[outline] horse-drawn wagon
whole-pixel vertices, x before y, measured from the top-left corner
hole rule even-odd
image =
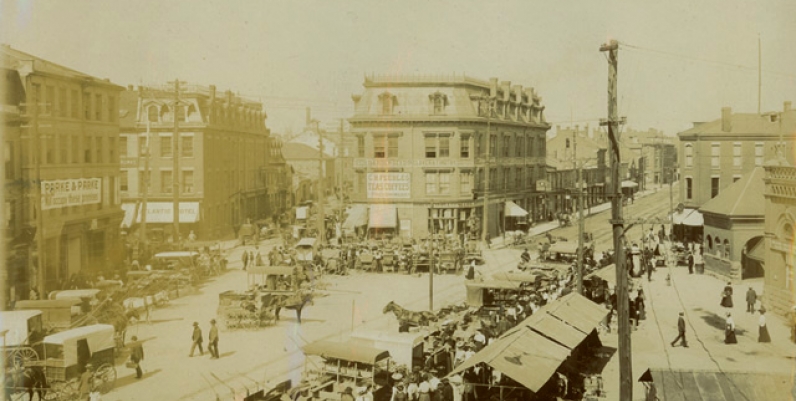
[[[56,331],[60,331],[74,326],[83,314],[82,301],[79,299],[73,299],[47,300],[25,300],[16,302],[14,308],[16,310],[41,311],[41,318],[43,327],[45,332]]]
[[[41,399],[70,400],[85,400],[90,392],[108,393],[114,386],[116,380],[114,326],[101,324],[66,330],[43,338],[43,359],[27,361],[20,369],[13,372],[5,387],[10,394],[25,390],[30,394],[37,391]]]
[[[15,311],[6,311],[0,312],[0,321],[3,327],[2,346],[5,357],[6,364],[5,369],[18,369],[26,365],[28,362],[38,360],[42,349],[39,343],[44,333],[42,312],[38,310],[19,310]]]
[[[518,281],[491,280],[482,282],[469,282],[465,283],[466,289],[466,304],[470,307],[481,308],[481,313],[486,313],[498,310],[501,306],[505,306],[513,300],[515,296],[519,294],[522,288],[522,283]]]
[[[326,341],[319,341],[305,346],[303,350],[305,355],[311,359],[320,358],[322,362],[312,365],[320,367],[316,369],[305,369],[305,378],[310,384],[308,388],[315,398],[322,400],[339,400],[344,388],[349,387],[370,386],[376,393],[378,388],[387,384],[391,360],[389,351],[357,344]]]

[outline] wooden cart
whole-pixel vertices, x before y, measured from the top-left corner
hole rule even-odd
[[[306,356],[310,357],[305,365],[305,379],[312,385],[309,389],[313,394],[314,398],[322,400],[339,400],[340,387],[355,387],[369,385],[375,390],[388,383],[383,380],[390,370],[391,360],[389,351],[362,345],[361,343],[347,342],[318,341],[305,346],[303,350]],[[321,358],[320,363],[314,363],[314,358]]]

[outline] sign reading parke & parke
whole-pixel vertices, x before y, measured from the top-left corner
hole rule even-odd
[[[92,204],[97,204],[101,202],[102,179],[98,178],[82,178],[78,179],[73,179],[42,181],[41,185],[42,197],[42,210],[54,209],[71,206],[78,206]]]
[[[367,173],[367,197],[370,199],[409,199],[411,190],[411,177],[410,173]]]

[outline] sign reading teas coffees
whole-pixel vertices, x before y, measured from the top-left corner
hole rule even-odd
[[[42,210],[54,209],[71,206],[78,206],[92,204],[97,204],[101,202],[101,190],[102,183],[100,178],[83,178],[79,179],[70,179],[62,180],[42,181],[41,185],[42,197]]]
[[[410,173],[367,173],[367,195],[369,199],[410,199],[410,194],[411,182]]]

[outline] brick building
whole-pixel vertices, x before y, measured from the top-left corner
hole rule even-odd
[[[118,102],[123,87],[3,45],[0,50],[5,77],[6,92],[3,101],[3,114],[6,139],[4,146],[6,174],[6,196],[7,228],[13,247],[12,258],[26,258],[28,263],[11,263],[10,277],[16,297],[26,298],[30,287],[36,287],[40,292],[58,289],[74,274],[94,275],[107,274],[121,262],[123,252],[119,235],[119,227],[123,214],[118,190],[120,170],[118,148],[119,135]]]
[[[537,181],[545,180],[545,138],[550,126],[545,120],[540,98],[533,89],[493,79],[485,81],[464,76],[370,76],[365,79],[363,93],[353,96],[355,111],[349,121],[356,143],[354,157],[354,190],[350,200],[360,208],[370,208],[370,217],[366,220],[371,234],[385,232],[416,238],[435,233],[457,235],[481,230],[469,228],[486,220],[489,235],[494,236],[527,220],[526,211],[533,213],[543,207],[544,200],[537,191]],[[488,203],[487,211],[483,208],[485,196]]]
[[[275,216],[285,211],[289,185],[284,161],[281,157],[281,141],[272,138],[265,124],[266,114],[261,103],[236,96],[231,92],[217,93],[215,86],[204,87],[194,85],[180,88],[180,106],[174,107],[175,91],[174,86],[129,88],[122,95],[121,126],[122,136],[119,148],[122,156],[122,174],[121,189],[125,210],[125,225],[135,230],[142,219],[147,141],[149,145],[149,186],[147,190],[147,228],[162,229],[166,239],[173,233],[173,180],[177,178],[180,190],[180,232],[184,239],[192,229],[200,240],[228,238],[236,234],[238,229],[247,219],[253,221]],[[176,176],[173,170],[174,144],[173,139],[175,111],[179,126],[179,172]]]

